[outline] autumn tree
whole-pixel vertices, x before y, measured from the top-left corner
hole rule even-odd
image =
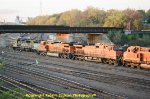
[[[143,26],[145,18],[145,16],[149,23],[150,21],[150,10],[146,12],[146,16],[144,10],[132,10],[134,9],[118,10],[113,9],[106,11],[102,10],[92,7],[88,7],[86,10],[82,11],[75,9],[68,11],[66,11],[62,13],[52,15],[38,16],[29,20],[28,20],[27,24],[38,24],[55,25],[60,25],[75,26],[79,27],[83,26],[88,27],[98,27],[102,26],[111,27],[124,27],[125,29],[132,30],[139,30],[143,29]]]
[[[138,11],[130,9],[127,9],[122,12],[124,13],[127,20],[125,22],[125,28],[128,30],[141,30],[143,27],[143,19],[142,21],[143,17],[142,16]]]
[[[126,20],[125,14],[120,11],[116,10],[110,10],[109,12],[108,10],[108,15],[106,19],[105,20],[104,26],[109,27],[124,27],[124,23]]]
[[[92,7],[88,7],[82,14],[82,17],[81,22],[87,23],[84,25],[91,26],[102,26],[104,24],[104,20],[106,16],[106,12],[104,10],[100,10]]]
[[[79,18],[81,11],[79,10],[73,9],[75,10],[68,11],[63,13],[60,17],[57,23],[59,25],[64,25],[75,26],[79,20]]]

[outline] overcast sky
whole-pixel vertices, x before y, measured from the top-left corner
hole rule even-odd
[[[4,20],[8,22],[9,21],[14,21],[16,16],[25,17],[23,18],[30,17],[34,17],[40,15],[49,15],[62,12],[73,9],[77,9],[84,10],[89,6],[92,6],[97,8],[106,10],[111,9],[124,9],[129,8],[138,9],[142,9],[146,10],[150,9],[150,0],[0,0],[0,21],[2,21]]]

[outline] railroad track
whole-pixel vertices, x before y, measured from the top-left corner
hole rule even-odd
[[[84,85],[80,83],[70,80],[60,77],[50,74],[44,73],[45,72],[40,72],[36,70],[23,67],[18,68],[20,67],[14,68],[14,65],[12,70],[15,69],[19,68],[19,71],[26,70],[25,72],[29,71],[27,72],[31,71],[30,74],[32,71],[32,74],[37,75],[43,78],[45,79],[43,80],[55,81],[53,82],[57,83],[65,84],[65,86],[69,86],[68,85],[72,88],[76,88],[84,91],[85,92],[90,93],[94,93],[98,96],[96,97],[104,98],[108,98],[106,97],[113,98],[111,97],[119,99],[123,99],[123,97],[109,93],[104,91],[93,88],[87,85]],[[29,74],[28,72],[27,74]]]
[[[41,94],[50,94],[48,93],[55,94],[61,94],[63,93],[50,89],[49,89],[39,85],[36,85],[28,81],[24,81],[16,78],[10,77],[5,76],[7,75],[1,75],[0,73],[0,79],[5,82],[10,84],[18,88],[25,90],[27,93],[28,94],[38,94],[36,95]],[[15,68],[9,70],[12,70],[8,72],[10,72],[11,73],[15,73],[19,71],[15,70],[13,69]],[[56,99],[55,97],[50,97],[47,99]],[[62,98],[57,97],[57,99],[60,99]],[[43,99],[47,98],[46,96],[45,98],[41,98]],[[29,74],[27,73],[26,73],[27,75]],[[7,88],[7,89],[11,90],[8,88]],[[12,72],[13,71],[15,72]],[[5,88],[6,90],[6,87]]]
[[[21,87],[22,86],[23,86],[19,81],[16,85],[16,83],[12,83],[12,79],[11,82],[9,78],[9,80],[5,78],[6,79],[2,78],[2,74],[0,80],[1,78],[1,81],[5,82],[6,85],[6,82],[8,86],[9,85],[11,85],[11,88],[7,88],[5,87],[5,89],[9,89],[12,90],[12,89],[11,89],[13,85],[13,89],[16,88],[19,88],[27,92],[28,93],[32,93],[32,92],[28,90]],[[4,87],[3,85],[0,87]],[[6,76],[5,75],[5,77],[6,77]],[[14,81],[14,80],[13,79],[13,81]],[[16,81],[15,80],[15,82],[16,82]],[[22,85],[19,85],[20,84]],[[10,87],[10,86],[9,86],[9,87]]]
[[[120,83],[121,87],[123,84],[126,88],[127,86],[130,87],[137,89],[135,88],[140,87],[137,90],[141,88],[143,88],[149,90],[150,82],[150,81],[142,79],[135,78],[123,76],[118,75],[114,75],[106,73],[99,72],[93,71],[91,72],[91,70],[82,70],[82,72],[78,72],[81,70],[79,68],[71,67],[68,68],[74,70],[78,70],[77,72],[75,71],[65,72],[66,75],[67,74],[77,76],[88,79],[93,80],[95,80],[101,82],[115,84],[115,85]],[[48,63],[48,65],[55,65],[56,68],[56,66],[59,67],[65,67],[66,69],[66,66],[56,64]],[[59,72],[64,73],[63,71],[60,71],[55,69],[55,70],[53,68],[53,71],[55,71]],[[89,73],[92,74],[90,73],[94,74],[96,77],[89,75]],[[43,67],[42,65],[41,70]],[[47,67],[46,69],[48,69]],[[51,68],[50,70],[52,70]],[[100,76],[101,75],[103,76]]]
[[[44,91],[41,87],[40,89],[39,86],[32,85],[31,83],[28,83],[15,78],[9,77],[5,75],[1,75],[0,73],[0,80],[4,82],[6,84],[7,82],[7,87],[2,85],[1,87],[0,85],[0,91],[4,93],[7,91],[13,91],[11,92],[15,93],[16,96],[15,97],[12,95],[10,96],[13,96],[9,98],[21,99],[23,99],[18,96],[22,95],[18,92],[17,92],[11,88],[9,87],[12,86],[16,88],[18,88],[24,91],[25,91],[26,94],[36,94],[34,93],[38,94],[42,94],[45,90]],[[45,98],[41,98],[39,99],[43,99]],[[52,98],[50,99],[54,99],[56,98]]]
[[[143,75],[148,76],[150,76],[149,73],[149,71],[147,70],[139,70],[130,68],[120,67],[118,68],[117,66],[117,68],[113,66],[99,66],[95,63],[91,62],[86,62],[88,61],[84,62],[76,60],[73,61],[68,59],[67,62],[67,63],[74,64],[79,64],[83,65],[83,67],[85,67],[84,65],[86,65],[86,67],[90,67],[91,67],[91,66],[96,68],[97,67],[98,67],[104,70],[110,70],[115,69],[117,71],[130,73]],[[55,60],[57,59],[53,57],[49,58],[51,57],[47,57],[34,54],[36,53],[29,52],[25,52],[13,51],[18,53],[6,52],[8,56],[8,54],[10,54],[14,56],[22,58],[24,57],[28,57],[28,60],[33,59],[37,59],[41,58],[39,59],[43,62],[45,62],[51,59],[51,61]],[[62,62],[62,64],[65,59],[60,59],[59,57],[59,62]],[[102,65],[104,63],[98,63]],[[14,50],[9,50],[12,51]],[[106,63],[105,65],[107,65]]]
[[[72,82],[73,83],[77,86],[73,86],[74,88],[78,88],[83,90],[84,88],[84,91],[92,93],[96,93],[97,95],[98,96],[103,98],[106,97],[113,98],[111,97],[116,97],[117,98],[118,96],[118,99],[123,98],[123,97],[108,93],[104,91],[98,90],[88,86],[86,86],[82,84],[78,83],[74,81],[69,80],[55,76],[53,76],[53,80],[55,78],[56,80],[56,78],[59,79],[57,78],[61,79],[58,81],[57,79],[57,83],[59,82],[59,83],[63,80],[64,80],[63,84],[64,83],[68,82],[67,85],[71,85]],[[48,76],[48,77],[51,76],[53,75],[48,75],[44,73],[41,74],[40,73],[42,72],[40,72],[36,73],[37,71],[37,70],[30,69],[24,68],[23,69],[23,70],[27,69],[26,73],[27,72],[32,70],[32,73],[35,73],[37,74],[35,75],[39,74],[38,75],[40,74],[41,75],[40,76],[44,74]],[[47,80],[49,79],[44,76],[42,77],[47,79],[45,80]],[[14,66],[10,67],[13,68],[11,71],[13,71],[14,68]],[[17,68],[19,67],[15,68],[15,69],[19,69]],[[70,84],[68,84],[69,82]]]
[[[98,73],[86,71],[82,70],[82,72],[75,68],[76,69],[72,68],[74,69],[70,68],[72,69],[65,69],[63,68],[62,70],[62,64],[58,69],[58,64],[53,64],[55,67],[40,66],[36,65],[29,64],[24,62],[20,62],[19,64],[20,66],[22,65],[24,67],[33,67],[32,69],[40,70],[44,69],[45,71],[46,69],[48,74],[48,71],[52,71],[54,72],[61,73],[74,76],[83,78],[96,81],[100,82],[109,83],[114,85],[118,85],[123,86],[126,88],[127,87],[132,88],[136,90],[145,89],[145,91],[148,90],[146,91],[150,91],[150,82],[149,80],[145,80],[136,78],[125,77],[118,75],[112,75],[98,72]],[[36,69],[37,68],[39,69]]]
[[[93,80],[100,81],[105,81],[105,80],[110,81],[110,80],[116,83],[117,82],[119,81],[120,82],[122,81],[123,84],[127,83],[128,84],[134,85],[137,84],[141,86],[144,85],[142,86],[146,86],[150,87],[150,81],[148,80],[147,80],[136,78],[124,76],[112,74],[101,72],[94,71],[85,69],[82,69],[82,73],[80,69],[80,68],[73,67],[64,65],[56,64],[57,63],[53,63],[47,62],[49,63],[42,62],[41,63],[45,65],[45,64],[48,65],[52,65],[56,67],[60,68],[64,67],[63,68],[71,69],[71,71],[64,72],[67,74],[67,72],[70,76],[71,74],[74,75],[78,75],[84,78],[88,78],[89,80],[89,78]],[[22,63],[28,65],[32,64],[29,62],[34,61],[29,59],[23,58],[19,58],[17,59],[22,59],[22,62],[21,65]],[[45,68],[47,71],[47,69],[55,71],[63,73],[63,70],[61,70],[59,69],[60,70],[55,69],[55,70],[53,69],[55,68],[51,69],[47,67],[42,66],[38,66],[40,69]],[[88,76],[91,75],[95,75],[95,77],[93,76]],[[15,57],[16,59],[18,58],[16,57]],[[83,75],[85,76],[82,76]],[[103,78],[104,76],[104,79]],[[102,79],[99,79],[100,78]]]

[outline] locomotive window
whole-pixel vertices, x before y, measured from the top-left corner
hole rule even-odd
[[[139,55],[137,53],[137,58],[139,58]]]
[[[130,50],[127,51],[130,52]]]
[[[43,45],[46,45],[46,42],[44,42]]]
[[[26,42],[29,43],[31,42],[27,40]]]
[[[82,49],[82,47],[81,47],[77,47],[75,48]]]

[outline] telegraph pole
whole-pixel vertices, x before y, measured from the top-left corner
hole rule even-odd
[[[40,15],[42,15],[42,0],[40,0]]]

